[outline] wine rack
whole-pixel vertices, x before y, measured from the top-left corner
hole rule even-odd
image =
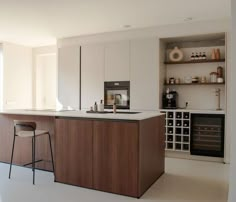
[[[161,112],[166,114],[165,133],[165,138],[166,136],[165,143],[165,149],[167,150],[174,151],[189,152],[190,150],[190,133],[191,117],[189,112],[183,111],[168,110],[164,110]]]

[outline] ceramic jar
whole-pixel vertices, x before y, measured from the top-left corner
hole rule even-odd
[[[215,58],[216,60],[220,60],[220,49],[216,49],[215,52]]]
[[[216,83],[217,81],[217,73],[215,72],[211,72],[210,75],[210,82],[212,83]]]
[[[174,49],[170,51],[169,56],[170,61],[175,62],[182,61],[183,59],[183,55],[184,57],[183,53],[178,47],[174,47]]]

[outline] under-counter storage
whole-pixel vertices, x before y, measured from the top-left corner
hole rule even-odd
[[[195,114],[191,114],[192,125],[191,126],[191,154],[198,155],[212,156],[219,157],[223,157],[224,155],[224,115]]]
[[[166,132],[165,130],[166,138],[165,140],[166,142],[165,146],[166,150],[175,151],[189,152],[190,150],[190,112],[182,111],[168,110],[164,111],[164,110],[161,112],[166,114]]]
[[[96,121],[94,122],[93,161],[94,159],[93,168],[94,188],[99,190],[128,195],[136,196],[137,192],[137,184],[138,166],[137,168],[138,160],[137,146],[138,144],[138,127],[137,123],[133,122],[128,123],[113,121]]]
[[[65,118],[61,117],[55,119],[55,180],[59,182],[119,194],[135,197],[140,197],[164,172],[164,116],[159,116],[138,121],[124,120],[90,119],[82,118]],[[167,137],[171,139],[172,137]]]
[[[165,136],[166,134],[165,143],[165,148],[167,151],[171,151],[186,152],[192,155],[222,157],[224,156],[224,114],[208,114],[210,113],[203,114],[199,113],[194,113],[194,111],[182,110],[164,110],[161,112],[166,114],[166,119]]]
[[[92,154],[93,138],[93,134],[92,121],[88,120],[68,119],[56,119],[56,123],[55,128],[56,128],[55,147],[55,181],[84,187],[92,188],[93,184],[92,173],[93,164],[92,162],[93,158]]]

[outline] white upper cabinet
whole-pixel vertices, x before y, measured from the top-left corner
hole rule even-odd
[[[130,44],[130,85],[131,83],[130,90],[130,101],[131,109],[138,110],[159,110],[159,102],[158,104],[159,98],[159,72],[158,68],[159,52],[158,50],[159,46],[159,42],[157,38],[149,38],[143,39],[132,40]]]
[[[105,44],[105,81],[129,81],[130,79],[130,45],[129,41],[116,41],[118,42],[114,42]]]
[[[81,108],[84,109],[89,109],[91,105],[93,107],[95,100],[98,104],[102,98],[103,100],[104,94],[104,45],[101,45],[93,44],[91,45],[86,45],[82,46],[81,53]]]
[[[79,109],[80,103],[80,47],[78,46],[71,46],[69,47],[65,47],[59,48],[58,53],[58,98],[59,102],[64,106],[62,107],[67,107],[69,106],[75,109]]]

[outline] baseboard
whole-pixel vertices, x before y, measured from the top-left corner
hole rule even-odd
[[[191,155],[190,153],[186,152],[170,151],[165,151],[165,157],[176,158],[186,159],[193,160],[204,161],[213,162],[217,162],[224,163],[224,158],[216,157],[201,156],[195,155]]]

